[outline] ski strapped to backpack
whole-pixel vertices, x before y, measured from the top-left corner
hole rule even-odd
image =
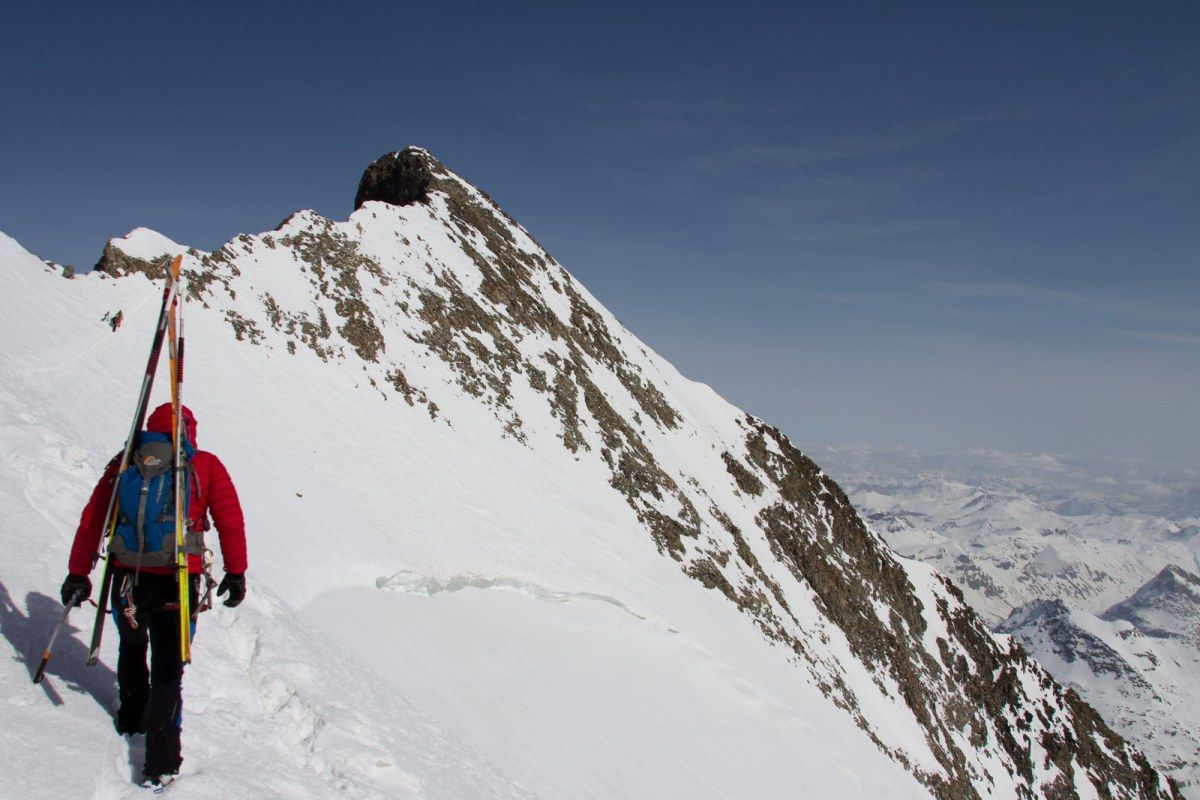
[[[189,531],[188,512],[192,484],[191,461],[196,451],[187,439],[182,417],[181,391],[184,347],[182,319],[181,254],[173,259],[131,429],[118,464],[104,525],[106,554],[97,613],[87,665],[97,664],[111,589],[115,560],[138,571],[143,567],[176,567],[179,596],[180,655],[184,664],[191,662],[191,643],[195,614],[211,606],[211,592],[215,582],[211,575],[211,552],[204,547],[203,531]],[[172,420],[171,436],[142,431],[163,341],[168,343]],[[193,612],[190,600],[189,554],[202,558],[206,585],[205,601]],[[130,621],[136,626],[131,597],[127,597]]]
[[[155,331],[133,418],[124,449],[119,461],[116,474],[121,475],[128,467],[146,416],[151,389],[154,381],[171,310],[175,305],[178,288],[178,276],[183,256],[176,256],[171,266]],[[106,556],[100,588],[97,610],[87,661],[89,667],[98,663],[103,632],[113,577],[113,559]],[[116,513],[117,493],[114,489],[109,501],[104,524],[106,546],[111,543],[116,531],[117,518]]]
[[[184,346],[182,308],[180,302],[171,308],[169,323],[169,360],[171,383],[172,436],[172,472],[174,485],[173,498],[174,508],[175,556],[179,594],[180,656],[183,664],[191,664],[192,615],[190,604],[190,583],[186,545],[188,481],[184,480],[187,469],[185,465],[185,434],[182,416],[182,391]],[[179,259],[172,264],[175,282],[179,280]]]

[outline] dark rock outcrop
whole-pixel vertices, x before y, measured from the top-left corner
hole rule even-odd
[[[354,203],[355,211],[368,201],[379,201],[400,206],[426,201],[433,176],[430,168],[431,162],[436,163],[432,156],[420,148],[410,147],[404,150],[392,152],[381,156],[369,165],[361,177]]]
[[[163,280],[167,277],[171,256],[165,254],[149,261],[130,256],[118,248],[110,241],[105,246],[101,256],[94,267],[95,271],[114,277],[118,277],[134,274],[142,274],[157,282]]]

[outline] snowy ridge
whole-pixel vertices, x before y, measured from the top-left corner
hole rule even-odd
[[[124,236],[111,240],[109,244],[112,250],[120,252],[129,258],[150,261],[161,257],[165,255],[171,257],[186,252],[188,248],[155,231],[140,226]]]
[[[1106,621],[1126,620],[1147,636],[1166,639],[1178,639],[1189,643],[1200,650],[1200,577],[1172,564],[1165,568],[1131,597],[1107,610],[1102,616]]]
[[[257,625],[300,653],[272,702],[244,722],[260,738],[291,704],[289,690],[376,680],[388,696],[408,696],[446,734],[442,773],[431,775],[405,746],[414,719],[370,700],[354,703],[346,737],[304,738],[286,750],[311,753],[305,770],[321,778],[351,774],[338,796],[391,796],[402,783],[416,796],[519,796],[522,787],[544,797],[791,796],[801,784],[815,797],[1166,797],[1171,793],[1146,761],[1022,653],[993,638],[953,586],[924,566],[898,560],[861,521],[842,490],[778,432],[687,379],[641,343],[487,197],[419,149],[382,157],[363,174],[358,208],[345,223],[298,211],[273,232],[239,237],[213,253],[187,252],[189,395],[200,419],[200,444],[222,454],[246,501],[255,605],[228,618],[235,665],[258,638],[239,629]],[[90,481],[121,439],[123,364],[137,364],[157,288],[168,253],[131,255],[111,242],[95,273],[66,281],[5,239],[0,242],[0,297],[19,297],[39,314],[4,314],[4,414],[37,408],[74,449],[32,447],[5,472],[5,532],[15,529],[8,507],[41,542],[65,542]],[[196,681],[217,648],[201,652],[186,690],[197,722],[185,731],[185,752],[208,764],[222,762],[227,749],[203,727],[224,683]],[[410,783],[372,772],[357,751],[359,738],[376,738]],[[41,551],[10,593],[57,583],[56,561]],[[299,731],[337,719],[335,700],[299,704]],[[307,657],[331,640],[349,660],[329,669]],[[127,320],[115,334],[100,325],[101,314],[118,308]],[[17,421],[3,441],[22,441],[29,423]],[[60,481],[37,477],[75,464]]]

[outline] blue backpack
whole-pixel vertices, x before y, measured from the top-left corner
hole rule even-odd
[[[117,517],[116,534],[109,548],[122,565],[132,567],[163,567],[176,565],[174,476],[172,469],[173,446],[170,435],[142,431],[129,466],[117,477]],[[183,445],[183,483],[185,496],[183,504],[186,526],[191,479],[191,461],[197,451],[185,438]],[[186,553],[200,553],[204,549],[196,534],[186,531],[184,549]]]

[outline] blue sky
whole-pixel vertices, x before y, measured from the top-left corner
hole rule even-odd
[[[0,228],[46,259],[92,264],[106,239],[142,224],[204,249],[242,232],[267,230],[297,207],[345,218],[362,168],[381,152],[419,143],[493,195],[630,327],[689,375],[809,444],[842,442],[1109,455],[1193,456],[1200,448],[1200,97],[1200,6],[1193,4],[796,4],[433,4],[313,3],[7,4],[0,13],[6,43],[0,54]]]

